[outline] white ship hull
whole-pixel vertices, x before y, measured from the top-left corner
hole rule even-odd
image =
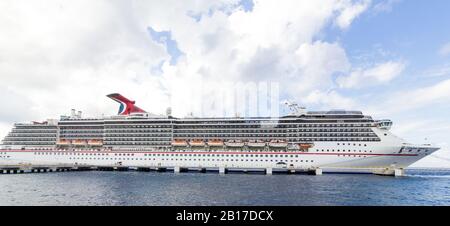
[[[205,168],[211,167],[264,169],[269,168],[284,168],[304,170],[319,168],[329,171],[338,171],[344,169],[350,169],[354,172],[364,172],[368,170],[389,168],[394,169],[403,169],[422,158],[434,152],[437,148],[426,146],[408,146],[406,152],[399,153],[400,147],[393,147],[369,145],[356,151],[342,152],[342,148],[338,153],[336,143],[323,142],[316,143],[316,147],[307,152],[289,151],[267,151],[253,152],[224,150],[208,151],[194,151],[188,150],[166,151],[140,151],[74,150],[0,150],[0,165],[68,165],[114,166],[141,167],[175,167],[192,168],[196,167]],[[280,166],[280,162],[285,163]]]

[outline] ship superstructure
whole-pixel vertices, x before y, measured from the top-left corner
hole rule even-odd
[[[293,104],[288,104],[293,111],[290,115],[275,118],[265,117],[237,117],[215,118],[198,117],[178,118],[168,115],[153,115],[136,106],[134,102],[118,94],[111,94],[107,96],[120,103],[118,115],[109,117],[95,118],[86,118],[73,110],[71,116],[63,116],[58,120],[51,121],[15,124],[11,132],[4,138],[1,153],[7,153],[0,156],[0,162],[23,164],[67,164],[114,165],[172,167],[186,167],[255,168],[274,169],[278,168],[335,170],[339,169],[364,170],[392,170],[404,168],[439,149],[430,145],[412,145],[393,135],[389,130],[392,125],[391,120],[375,120],[359,111],[307,111]]]

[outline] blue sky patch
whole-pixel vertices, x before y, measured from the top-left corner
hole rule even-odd
[[[172,65],[176,65],[177,61],[177,60],[180,56],[184,54],[184,53],[179,50],[177,43],[171,36],[172,36],[170,31],[155,31],[152,27],[148,27],[148,30],[152,39],[158,43],[165,45],[167,53],[171,56],[170,63]]]

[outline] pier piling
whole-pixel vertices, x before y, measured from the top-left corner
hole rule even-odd
[[[316,171],[314,172],[316,176],[317,175],[322,175],[323,171],[322,173],[322,169],[318,168],[314,170]]]
[[[400,177],[405,176],[405,170],[403,169],[395,169],[394,172],[394,176],[396,177]]]
[[[219,167],[219,174],[226,174],[227,173],[227,169],[224,167]]]

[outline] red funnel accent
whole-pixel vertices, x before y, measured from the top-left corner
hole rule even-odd
[[[126,98],[120,94],[116,93],[112,94],[107,95],[107,96],[120,104],[120,106],[118,114],[121,115],[128,115],[131,113],[142,113],[147,112],[142,109],[134,105],[136,101],[132,101]]]

